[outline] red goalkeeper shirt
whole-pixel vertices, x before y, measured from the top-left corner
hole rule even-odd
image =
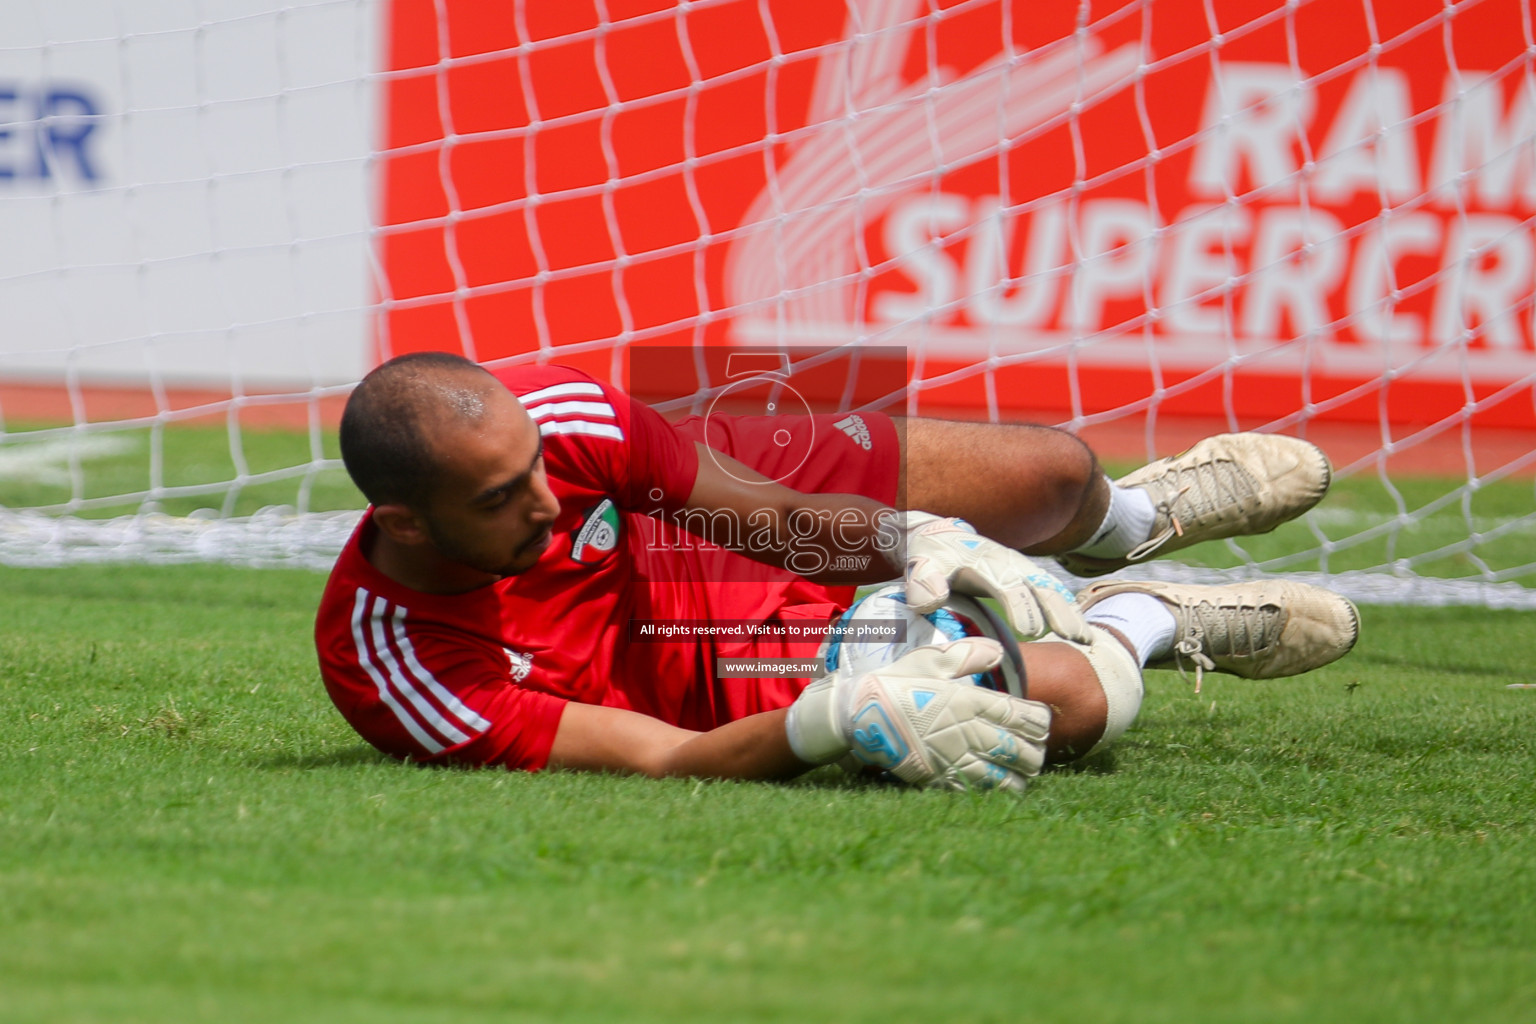
[[[631,709],[685,728],[706,730],[755,712],[786,706],[806,684],[806,679],[716,677],[716,657],[806,657],[815,653],[815,642],[687,637],[664,643],[634,639],[632,621],[824,622],[852,601],[852,588],[828,588],[702,543],[690,550],[648,548],[653,511],[679,509],[692,489],[699,465],[694,442],[705,437],[701,420],[675,426],[619,390],[566,367],[518,367],[498,374],[540,426],[550,486],[562,505],[550,546],[532,569],[465,594],[433,596],[406,588],[377,571],[362,554],[375,528],[366,513],[332,570],[317,616],[316,639],[322,678],[339,711],[365,739],[391,756],[420,761],[449,761],[536,770],[545,766],[564,706],[570,701]],[[887,502],[894,493],[896,434],[886,418],[868,415],[869,433],[830,429],[820,461],[826,479],[855,482]],[[710,437],[720,448],[736,440],[736,457],[753,462],[738,439]]]

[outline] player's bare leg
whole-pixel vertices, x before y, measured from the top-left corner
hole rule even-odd
[[[1029,643],[1020,646],[1029,685],[1029,697],[1052,707],[1051,727],[1047,742],[1047,763],[1058,764],[1073,760],[1091,751],[1104,735],[1108,714],[1108,700],[1105,687],[1097,677],[1085,653],[1073,645],[1052,643]]]
[[[1026,553],[1051,555],[1071,551],[1089,540],[1104,518],[1110,502],[1110,485],[1090,448],[1073,434],[1045,426],[895,418],[894,423],[904,451],[899,488],[905,507],[966,519],[983,534]]]
[[[1328,490],[1332,472],[1325,454],[1308,442],[1280,435],[1232,434],[1208,438],[1182,454],[1154,462],[1112,483],[1104,477],[1091,450],[1072,434],[1042,426],[911,419],[895,421],[905,454],[901,480],[906,507],[968,519],[980,532],[1029,554],[1059,555],[1066,568],[1079,575],[1098,575],[1206,540],[1266,532],[1312,508]]]

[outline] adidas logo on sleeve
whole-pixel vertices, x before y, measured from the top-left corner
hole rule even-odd
[[[866,451],[872,450],[871,433],[863,417],[857,414],[851,414],[846,417],[835,422],[834,426],[841,430]]]

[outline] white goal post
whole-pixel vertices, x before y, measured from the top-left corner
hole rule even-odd
[[[1536,30],[1529,0],[502,0],[82,0],[25,6],[0,26],[0,565],[203,560],[325,567],[359,512],[340,470],[332,431],[349,386],[383,357],[446,348],[486,362],[564,361],[625,384],[637,350],[787,350],[796,366],[829,349],[905,351],[905,387],[883,397],[890,412],[1053,422],[1083,433],[1114,463],[1169,453],[1216,429],[1280,430],[1316,439],[1335,460],[1341,494],[1273,541],[1229,543],[1202,570],[1158,562],[1142,572],[1191,578],[1293,571],[1366,601],[1536,606]],[[702,377],[684,406],[699,406],[722,382]]]

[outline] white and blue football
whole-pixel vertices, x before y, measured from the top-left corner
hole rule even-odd
[[[952,593],[943,606],[923,616],[907,604],[902,584],[888,584],[860,598],[835,622],[823,652],[828,673],[843,668],[860,673],[884,667],[917,647],[946,643],[970,636],[984,636],[996,640],[1004,647],[1004,658],[997,668],[973,676],[976,685],[1022,697],[1026,695],[1023,664],[1016,639],[1007,624],[986,605],[966,595]]]

